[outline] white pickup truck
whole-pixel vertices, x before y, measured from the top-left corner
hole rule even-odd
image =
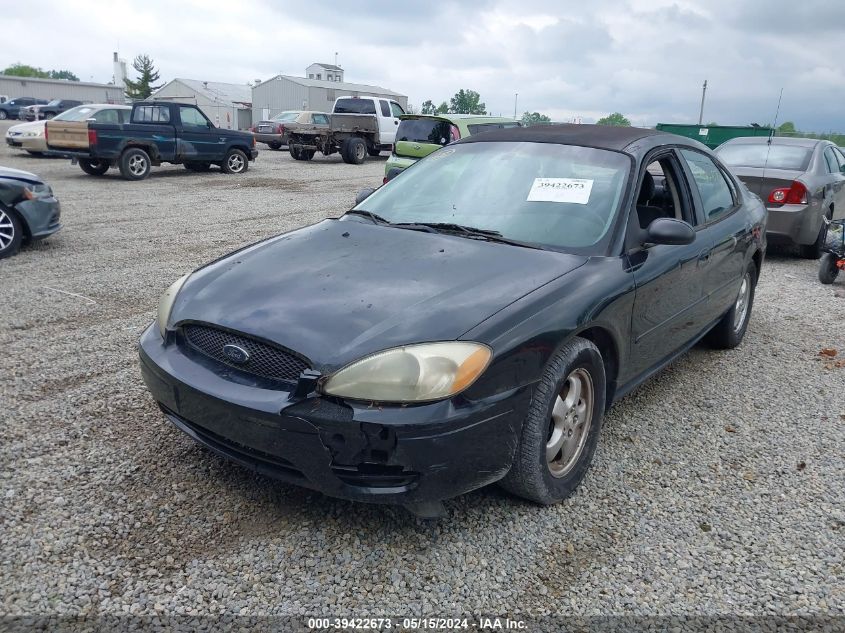
[[[399,116],[406,114],[400,104],[392,100],[376,97],[341,97],[335,100],[328,126],[318,126],[310,128],[291,129],[288,136],[288,145],[291,156],[297,160],[310,160],[318,150],[327,156],[339,151],[345,163],[362,164],[367,155],[378,156],[381,151],[390,151],[394,143],[399,122]]]

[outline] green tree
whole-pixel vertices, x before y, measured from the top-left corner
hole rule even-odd
[[[444,100],[435,110],[435,114],[445,114],[449,112],[449,105]]]
[[[787,121],[780,125],[777,129],[777,133],[784,136],[789,135],[796,135],[797,131],[795,125],[792,121]]]
[[[160,77],[159,72],[155,69],[153,61],[147,54],[142,54],[135,57],[133,64],[134,69],[140,74],[136,81],[125,79],[127,98],[135,100],[142,100],[147,98],[162,86],[152,86]]]
[[[427,100],[422,103],[421,108],[421,114],[428,115],[435,114],[436,108],[431,100]]]
[[[43,69],[20,63],[16,63],[8,67],[2,71],[2,74],[21,77],[45,78],[49,78],[49,73],[45,72]]]
[[[480,101],[480,95],[476,91],[460,89],[451,99],[449,111],[453,113],[482,115],[486,114],[486,107],[484,103]]]
[[[66,70],[50,70],[49,73],[50,78],[55,79],[67,80],[76,82],[80,81],[79,77],[70,71]]]
[[[521,121],[524,126],[529,126],[544,123],[551,123],[551,118],[546,115],[535,112],[529,112],[525,111],[523,115]]]
[[[625,116],[618,112],[614,112],[614,113],[602,118],[597,121],[597,125],[618,126],[631,126],[631,123]]]

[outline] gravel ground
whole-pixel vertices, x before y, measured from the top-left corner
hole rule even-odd
[[[844,348],[845,283],[826,288],[816,281],[817,263],[773,253],[764,266],[747,338],[740,348],[726,353],[697,348],[612,409],[606,419],[594,467],[575,497],[560,505],[544,509],[516,499],[493,487],[447,502],[448,517],[434,524],[421,522],[401,509],[348,503],[258,477],[203,450],[165,421],[142,385],[134,346],[141,330],[153,317],[159,294],[180,274],[246,243],[343,212],[358,189],[379,184],[384,158],[351,167],[335,156],[298,164],[283,152],[263,151],[246,175],[194,174],[173,165],[157,169],[147,182],[127,183],[113,173],[96,180],[60,159],[37,159],[1,146],[0,164],[35,172],[50,182],[63,204],[64,230],[0,264],[0,496],[0,596],[4,614],[341,614],[358,616],[481,613],[504,614],[845,614],[845,368],[827,369],[817,354],[822,347]]]

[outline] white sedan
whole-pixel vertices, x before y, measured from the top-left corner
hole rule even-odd
[[[56,116],[53,120],[62,121],[83,121],[91,119],[98,122],[123,123],[128,121],[128,112],[132,109],[128,106],[113,104],[85,104],[68,110]],[[48,150],[44,133],[46,120],[40,120],[13,125],[6,132],[5,139],[8,146],[20,148],[34,155],[38,155]]]

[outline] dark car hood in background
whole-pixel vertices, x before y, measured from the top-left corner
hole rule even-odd
[[[188,320],[208,322],[273,341],[308,357],[320,371],[331,371],[366,354],[403,344],[436,340],[452,340],[522,296],[585,263],[585,257],[431,233],[392,228],[354,221],[326,220],[245,249],[196,272],[184,286],[173,308],[172,323]]]
[[[24,183],[41,184],[42,180],[37,176],[29,172],[0,166],[0,179],[10,179],[19,181]]]

